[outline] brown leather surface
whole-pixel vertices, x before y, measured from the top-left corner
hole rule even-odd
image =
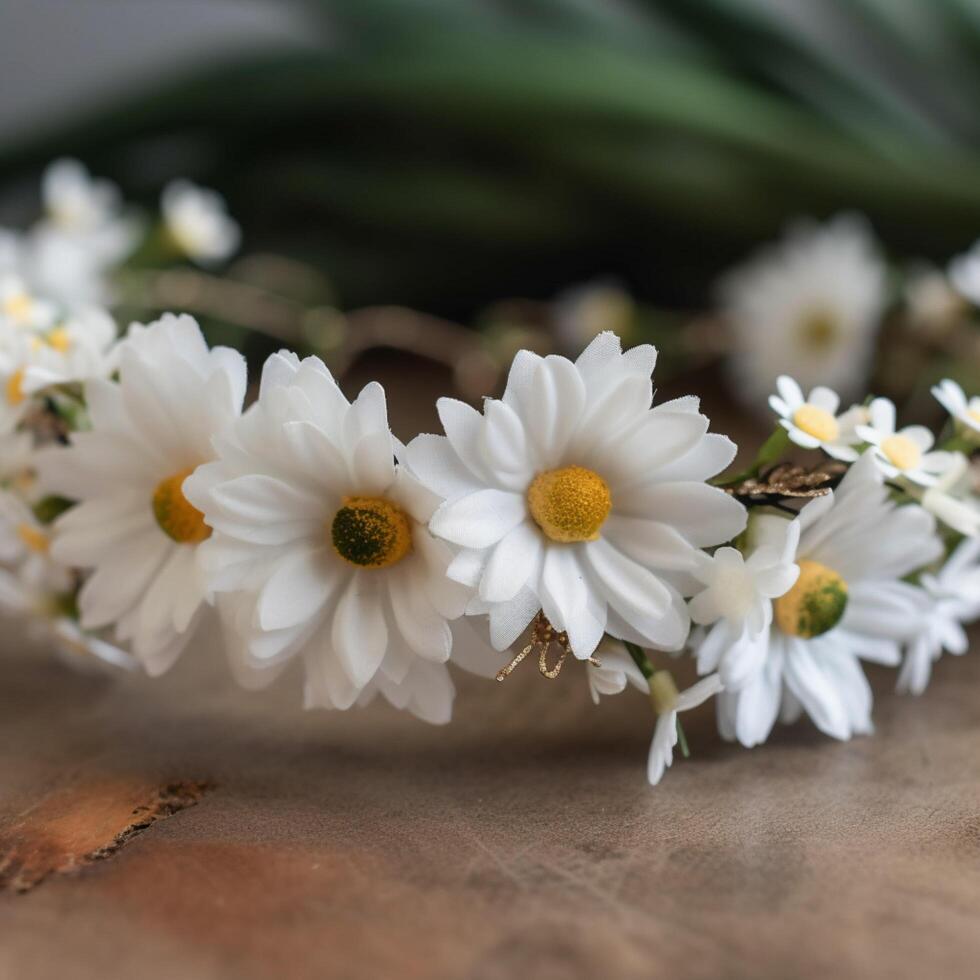
[[[644,762],[652,725],[646,698],[631,692],[593,708],[577,664],[549,683],[527,665],[502,685],[463,677],[454,724],[437,730],[381,706],[340,714],[301,712],[296,675],[268,693],[232,689],[211,638],[164,678],[79,676],[9,633],[0,642],[0,839],[24,859],[60,829],[50,874],[27,891],[0,891],[0,979],[128,977],[195,980],[413,977],[534,978],[904,977],[975,976],[980,952],[980,656],[944,659],[928,694],[919,700],[892,695],[894,672],[875,672],[877,737],[833,744],[805,724],[779,731],[768,745],[748,752],[719,742],[709,706],[684,720],[695,758],[677,763],[656,791],[645,785]],[[139,819],[138,811],[169,785],[213,783],[195,804],[130,835],[100,861],[89,857]]]
[[[72,674],[35,649],[23,648],[7,653],[0,697],[0,833],[32,843],[31,808],[55,800],[80,823],[95,822],[84,845],[105,832],[104,812],[123,814],[152,787],[205,778],[216,785],[198,804],[150,827],[109,857],[48,878],[26,893],[0,892],[0,977],[18,978],[133,976],[203,978],[616,976],[637,977],[973,976],[980,952],[977,918],[980,901],[980,658],[948,659],[925,699],[898,698],[879,684],[878,736],[838,746],[804,725],[781,731],[768,746],[750,752],[719,743],[709,709],[687,723],[696,758],[677,763],[657,791],[645,786],[643,763],[651,723],[644,698],[627,694],[595,710],[574,669],[551,683],[526,670],[502,685],[467,678],[453,726],[435,730],[381,707],[341,715],[300,713],[292,684],[263,697],[227,689],[217,663],[187,663],[163,681],[99,679]]]

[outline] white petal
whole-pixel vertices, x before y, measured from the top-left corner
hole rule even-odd
[[[373,573],[358,571],[351,578],[334,614],[331,636],[332,645],[347,675],[355,687],[361,688],[371,680],[382,662],[388,642],[388,633],[377,583],[372,583],[368,577]]]
[[[658,785],[666,770],[672,763],[673,755],[673,748],[678,739],[677,730],[677,720],[675,712],[666,712],[658,717],[648,757],[647,770],[649,785]]]
[[[497,489],[486,489],[443,504],[434,514],[430,523],[430,528],[434,534],[463,547],[484,548],[499,541],[525,518],[527,513],[526,502],[522,496]]]
[[[577,558],[576,550],[559,545],[546,548],[541,576],[540,595],[545,615],[556,628],[567,632],[572,653],[579,659],[586,659],[592,655],[602,638],[606,623],[606,602],[598,602]]]
[[[337,562],[325,554],[326,548],[299,548],[281,559],[259,594],[256,611],[259,625],[264,631],[294,627],[316,615],[321,609],[328,595],[337,585],[340,577]]]
[[[626,556],[604,539],[588,543],[585,548],[586,558],[607,601],[623,615],[644,618],[656,618],[664,615],[670,607],[671,597],[669,590],[653,573]]]
[[[648,484],[634,488],[617,499],[617,511],[632,516],[653,519],[676,528],[693,544],[702,547],[716,545],[732,539],[744,530],[747,519],[747,511],[738,501],[718,488],[694,481],[662,484]]]
[[[479,583],[479,595],[488,602],[501,602],[514,598],[527,582],[532,570],[536,568],[541,559],[541,554],[544,548],[540,533],[530,522],[525,521],[509,532],[492,550]]]

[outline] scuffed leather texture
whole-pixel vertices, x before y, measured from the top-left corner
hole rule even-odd
[[[684,718],[694,758],[677,762],[656,791],[645,784],[645,757],[653,724],[646,698],[631,691],[593,708],[579,664],[571,664],[551,683],[526,664],[503,684],[463,676],[454,724],[436,730],[381,705],[344,714],[302,712],[296,673],[268,693],[248,693],[230,687],[214,635],[206,638],[165,678],[79,676],[8,631],[0,639],[0,847],[24,866],[48,868],[28,889],[0,891],[0,978],[15,980],[136,978],[198,980],[417,978],[785,978],[950,977],[975,975],[980,951],[980,659],[975,654],[941,661],[928,694],[920,700],[893,695],[894,672],[875,669],[877,736],[836,745],[802,722],[753,751],[725,745],[716,737],[710,705]],[[145,808],[174,786],[204,787],[198,797],[130,833]]]

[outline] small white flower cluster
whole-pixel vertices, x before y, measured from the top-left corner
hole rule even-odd
[[[553,679],[568,657],[581,662],[594,700],[634,687],[647,694],[656,717],[647,774],[655,785],[685,742],[678,715],[716,696],[719,731],[749,747],[765,741],[775,724],[808,715],[822,732],[840,739],[871,732],[872,695],[860,661],[900,666],[899,689],[920,694],[940,654],[966,651],[965,623],[980,617],[980,509],[970,457],[980,448],[980,402],[947,379],[934,392],[951,417],[941,447],[923,426],[896,427],[896,406],[882,397],[841,412],[837,393],[780,376],[771,402],[780,424],[747,474],[725,478],[737,447],[712,431],[695,396],[654,404],[655,348],[644,344],[625,351],[614,332],[601,332],[575,360],[520,351],[512,361],[502,398],[485,398],[481,410],[446,397],[437,404],[442,431],[399,443],[390,430],[384,389],[374,382],[349,401],[321,359],[280,351],[267,359],[250,405],[245,359],[229,347],[210,348],[193,318],[169,314],[116,340],[113,319],[98,306],[28,291],[22,280],[0,288],[0,604],[44,623],[62,646],[161,674],[172,666],[210,618],[221,623],[235,678],[252,688],[269,684],[293,661],[303,667],[305,706],[344,710],[379,697],[433,724],[449,722],[455,691],[449,663],[502,680],[530,653]],[[105,256],[125,223],[115,190],[74,165],[60,164],[45,179],[48,220],[90,240],[86,250]],[[225,257],[239,234],[214,195],[177,183],[164,194],[167,239],[202,263]],[[802,474],[803,508],[771,468],[791,444],[832,457]],[[687,650],[703,678],[683,693],[649,652],[678,656]],[[869,261],[856,245],[851,260]]]
[[[116,322],[104,305],[113,301],[113,279],[141,246],[155,237],[172,244],[168,257],[204,263],[228,257],[238,243],[238,227],[226,214],[221,199],[182,180],[169,185],[163,192],[161,225],[148,234],[145,220],[123,204],[118,188],[105,180],[95,179],[77,161],[63,160],[51,164],[42,178],[43,217],[24,233],[0,228],[0,609],[34,617],[66,653],[77,654],[82,647],[113,663],[128,663],[128,656],[97,637],[83,634],[74,615],[77,574],[51,554],[51,521],[70,501],[44,491],[37,478],[38,445],[65,438],[67,430],[86,430],[97,400],[91,392],[118,371],[125,346],[119,343]]]

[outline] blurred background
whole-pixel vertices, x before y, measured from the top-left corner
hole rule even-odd
[[[743,289],[718,290],[719,278],[803,215],[823,222],[844,211],[864,215],[861,233],[879,266],[878,294],[859,315],[876,325],[911,294],[894,274],[916,268],[913,318],[963,313],[940,270],[980,234],[980,4],[971,0],[205,0],[5,0],[0,35],[0,225],[24,224],[37,210],[37,181],[49,160],[68,155],[119,184],[127,199],[151,208],[166,182],[178,175],[220,191],[244,232],[242,251],[227,275],[315,312],[294,322],[269,313],[273,338],[326,351],[410,335],[405,345],[466,361],[473,385],[488,381],[494,360],[521,343],[575,349],[602,325],[655,340],[680,371],[752,345],[744,335],[726,333],[725,319],[749,318]],[[888,347],[910,352],[881,386],[913,390],[926,343],[930,375],[968,376],[977,336],[938,345],[935,331]],[[419,311],[427,317],[339,319],[336,313],[391,306]],[[206,301],[198,312],[220,339],[237,327]],[[806,330],[818,351],[827,319],[816,301],[807,309]],[[450,330],[456,323],[484,330],[477,354]],[[756,403],[773,373],[793,367],[772,363],[751,385]],[[833,289],[838,277],[829,263],[821,286]],[[843,281],[856,261],[843,257]]]

